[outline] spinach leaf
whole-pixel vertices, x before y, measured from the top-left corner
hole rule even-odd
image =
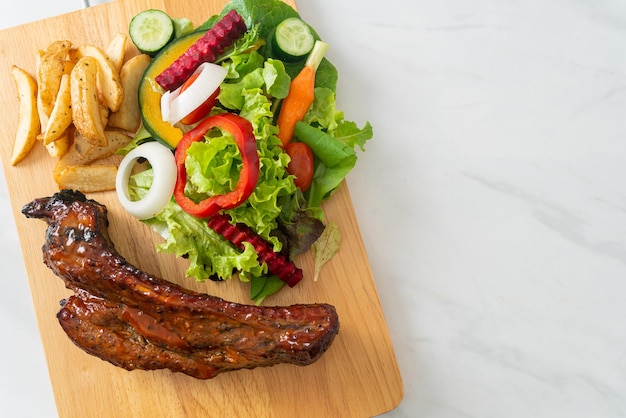
[[[257,277],[251,277],[251,290],[250,295],[252,300],[254,300],[256,305],[260,305],[263,301],[265,297],[269,296],[275,293],[282,288],[285,283],[276,276],[271,274],[271,276]]]
[[[235,9],[242,17],[249,29],[258,24],[259,36],[267,40],[274,29],[282,20],[292,17],[300,17],[298,13],[290,6],[279,0],[231,0],[223,9],[220,14],[221,17],[227,14],[230,10]]]

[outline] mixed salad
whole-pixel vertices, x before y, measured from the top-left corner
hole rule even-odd
[[[131,143],[118,152],[126,155],[118,173],[118,195],[128,206],[142,209],[130,211],[164,238],[158,249],[188,259],[187,275],[198,280],[226,280],[234,275],[251,284],[251,299],[258,303],[287,284],[293,287],[302,277],[291,261],[296,255],[313,250],[316,268],[315,278],[323,264],[337,252],[340,240],[338,229],[326,218],[321,205],[340,185],[357,161],[357,154],[374,135],[370,123],[360,127],[336,108],[337,70],[324,56],[328,46],[292,7],[278,0],[231,0],[221,12],[195,28],[188,19],[168,16],[157,10],[143,11],[130,22],[129,33],[139,50],[154,57],[145,73],[139,95],[143,124]],[[132,164],[143,157],[149,161],[149,169],[132,174]]]

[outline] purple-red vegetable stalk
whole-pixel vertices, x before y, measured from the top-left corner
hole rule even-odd
[[[234,225],[230,223],[230,216],[219,213],[208,219],[208,226],[240,249],[244,249],[243,242],[247,242],[251,244],[258,254],[258,262],[267,264],[269,273],[278,277],[289,286],[292,287],[302,280],[303,276],[302,270],[295,266],[295,264],[282,253],[274,252],[272,245],[260,236],[245,224],[239,223]]]
[[[194,43],[178,58],[160,74],[154,79],[164,90],[171,91],[179,87],[190,77],[200,64],[207,62],[214,62],[223,51],[230,46],[248,30],[242,17],[235,10],[231,10],[206,33]]]

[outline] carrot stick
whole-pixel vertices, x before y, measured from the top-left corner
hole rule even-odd
[[[287,145],[292,139],[296,123],[304,118],[305,115],[314,100],[315,75],[324,55],[330,46],[326,43],[318,40],[315,44],[307,59],[303,68],[297,76],[291,81],[289,93],[283,101],[280,111],[277,123],[279,130],[278,136],[281,140],[283,146]]]

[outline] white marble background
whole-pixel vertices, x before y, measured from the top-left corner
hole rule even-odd
[[[388,417],[463,418],[589,417],[626,417],[626,3],[622,0],[389,0],[299,0],[299,11],[332,46],[328,57],[340,68],[339,105],[352,120],[372,122],[376,133],[348,181],[405,384],[405,399]],[[0,401],[3,417],[52,417],[56,414],[27,284],[4,182],[0,185],[0,261],[4,268],[3,290],[0,294],[0,325],[5,336],[1,346]],[[0,28],[83,7],[81,0],[22,0],[0,14]]]

